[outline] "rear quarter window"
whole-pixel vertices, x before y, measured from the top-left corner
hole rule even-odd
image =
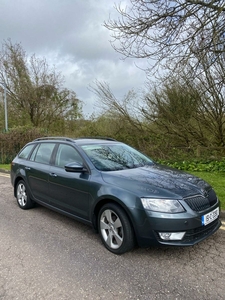
[[[26,159],[28,158],[30,153],[34,146],[33,144],[29,145],[28,145],[24,147],[18,155],[19,158]]]
[[[55,145],[55,143],[42,143],[38,145],[38,146],[33,152],[30,158],[31,161],[36,161],[34,162],[40,163],[49,164],[51,159],[52,153],[54,149]]]

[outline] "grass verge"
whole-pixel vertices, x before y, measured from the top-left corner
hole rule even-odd
[[[10,164],[0,164],[0,169],[6,171],[10,171]]]

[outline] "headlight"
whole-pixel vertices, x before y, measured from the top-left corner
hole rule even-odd
[[[179,202],[178,200],[162,199],[145,198],[141,198],[141,201],[143,206],[146,210],[157,211],[155,212],[174,213],[179,213],[185,211],[183,207]]]

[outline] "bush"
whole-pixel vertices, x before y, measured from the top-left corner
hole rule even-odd
[[[42,130],[36,128],[32,128],[25,126],[21,127],[18,127],[14,129],[12,129],[8,132],[4,133],[0,133],[0,163],[2,164],[6,164],[10,163],[15,156],[22,147],[27,143],[32,140],[39,137],[44,136],[44,134]]]
[[[178,161],[174,162],[162,160],[158,160],[159,163],[181,170],[189,171],[208,172],[225,172],[225,159],[220,159],[222,160],[202,160],[182,161]]]

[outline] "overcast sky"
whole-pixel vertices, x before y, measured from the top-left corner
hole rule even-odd
[[[65,87],[75,91],[79,99],[83,101],[83,110],[85,117],[96,111],[95,104],[96,97],[88,88],[95,80],[107,82],[117,97],[123,97],[130,89],[134,89],[138,90],[144,88],[145,78],[145,73],[135,66],[137,62],[140,68],[144,67],[145,62],[141,61],[136,62],[132,59],[121,60],[122,56],[115,51],[110,44],[110,33],[102,24],[109,19],[109,15],[116,16],[115,3],[122,2],[118,0],[113,1],[109,0],[0,0],[0,9],[1,13],[0,24],[0,39],[1,43],[6,39],[10,38],[13,44],[19,42],[27,53],[46,58],[49,65],[54,65],[57,71],[61,72],[65,79]]]

